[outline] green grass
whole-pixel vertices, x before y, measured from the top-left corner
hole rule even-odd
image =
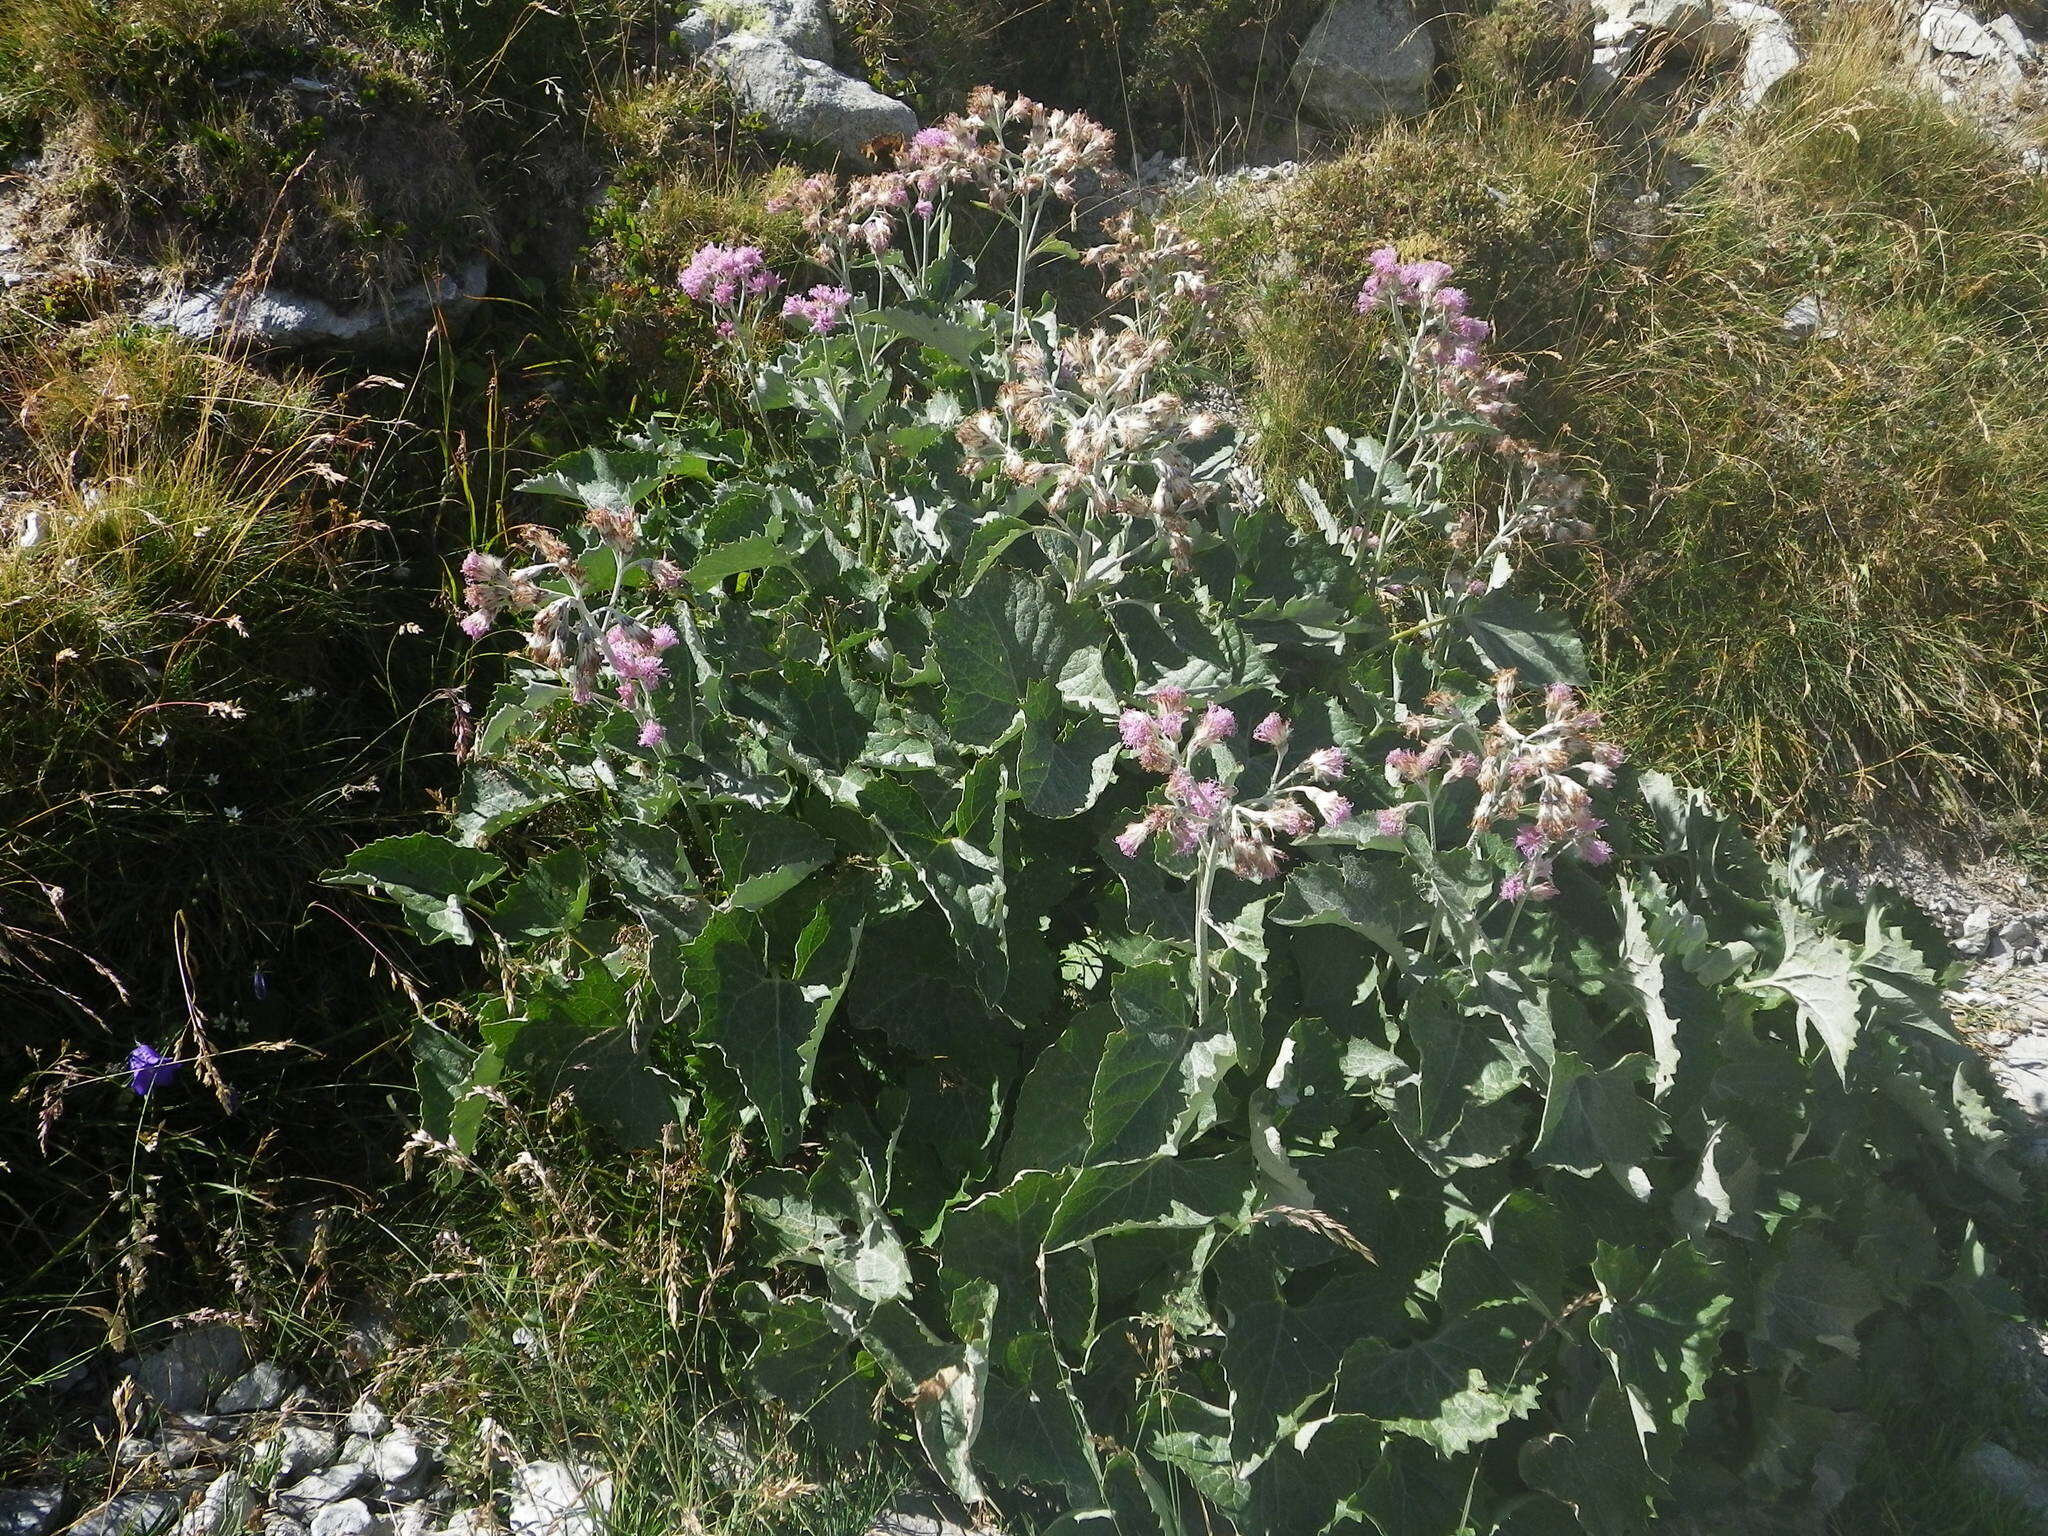
[[[1716,787],[1765,826],[1803,817],[1825,829],[1856,828],[1889,804],[1962,824],[2039,801],[2048,658],[2048,443],[2035,427],[2048,345],[2048,184],[2022,174],[2004,150],[1900,83],[1863,13],[1850,10],[1813,38],[1813,56],[1760,113],[1716,118],[1681,146],[1705,175],[1667,207],[1638,203],[1655,158],[1635,131],[1603,137],[1559,95],[1514,86],[1553,37],[1515,11],[1468,25],[1483,44],[1462,88],[1432,117],[1361,140],[1341,159],[1309,169],[1275,201],[1253,191],[1189,211],[1238,293],[1242,376],[1273,481],[1327,471],[1316,425],[1372,421],[1385,387],[1345,302],[1373,246],[1450,260],[1530,377],[1525,429],[1563,451],[1592,481],[1598,533],[1587,555],[1554,561],[1550,584],[1589,631],[1603,697],[1639,756]],[[1839,336],[1789,341],[1779,317],[1804,294],[1821,294]]]
[[[409,1339],[380,1375],[384,1397],[452,1430],[454,1464],[484,1486],[497,1452],[510,1445],[529,1458],[580,1459],[613,1472],[622,1493],[608,1528],[613,1536],[843,1536],[863,1529],[910,1481],[907,1465],[893,1457],[839,1457],[808,1444],[800,1427],[767,1414],[743,1384],[748,1331],[738,1320],[750,1273],[733,1187],[706,1169],[687,1139],[631,1160],[592,1140],[564,1104],[532,1115],[495,1107],[472,1160],[421,1157],[415,1189],[375,1223],[359,1223],[355,1241],[376,1266],[363,1283],[389,1294],[396,1249]]]

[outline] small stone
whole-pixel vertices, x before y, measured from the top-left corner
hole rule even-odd
[[[387,1433],[391,1427],[391,1421],[382,1408],[372,1399],[365,1397],[357,1402],[346,1418],[344,1427],[352,1434],[374,1439]]]
[[[390,1536],[428,1536],[434,1525],[434,1512],[426,1502],[416,1501],[396,1504],[389,1508],[386,1515]]]
[[[693,55],[700,54],[724,37],[736,33],[760,35],[780,40],[798,54],[830,66],[834,61],[834,43],[830,7],[821,0],[750,0],[736,4],[729,0],[720,0],[716,4],[698,4],[675,28],[676,41]]]
[[[242,1530],[255,1508],[256,1501],[247,1481],[237,1473],[229,1472],[219,1476],[209,1484],[197,1505],[180,1520],[175,1530],[177,1536],[230,1536]]]
[[[1987,906],[1978,906],[1970,912],[1964,921],[1961,932],[1954,942],[1959,954],[1971,957],[1982,956],[1988,947],[1992,932],[1992,913]]]
[[[342,1462],[302,1478],[277,1496],[280,1502],[297,1508],[287,1510],[294,1513],[309,1511],[314,1507],[347,1499],[374,1481],[374,1476],[368,1467],[358,1463]]]
[[[1289,83],[1307,110],[1338,127],[1368,126],[1393,117],[1415,116],[1428,108],[1428,84],[1436,63],[1436,44],[1407,0],[1334,0],[1305,38]]]
[[[369,1464],[386,1491],[387,1497],[403,1499],[408,1496],[433,1475],[438,1463],[431,1449],[421,1444],[411,1431],[398,1426],[374,1443]]]
[[[516,1468],[509,1515],[513,1536],[597,1536],[613,1498],[613,1479],[601,1470],[587,1466],[540,1460]]]
[[[385,1527],[381,1518],[373,1514],[363,1500],[351,1498],[322,1507],[311,1519],[309,1527],[310,1536],[380,1536]]]
[[[264,1361],[258,1363],[223,1390],[215,1404],[217,1412],[224,1414],[240,1414],[273,1411],[281,1404],[294,1383],[291,1374],[273,1362]]]
[[[158,1457],[166,1468],[184,1468],[206,1460],[217,1459],[225,1455],[229,1447],[202,1428],[176,1424],[166,1426],[159,1436]]]
[[[332,1433],[302,1424],[288,1423],[258,1449],[256,1455],[259,1466],[265,1459],[275,1457],[277,1465],[274,1481],[281,1483],[300,1478],[311,1472],[331,1465],[337,1458],[336,1438]]]
[[[157,1455],[157,1447],[153,1441],[139,1436],[125,1435],[118,1442],[115,1448],[113,1459],[116,1466],[125,1467],[139,1466]]]
[[[1986,1441],[1977,1445],[1962,1458],[1960,1465],[1981,1487],[2022,1506],[2038,1521],[2048,1521],[2048,1473],[2017,1456],[1996,1442]]]
[[[53,1527],[63,1511],[67,1498],[66,1491],[61,1485],[39,1488],[0,1489],[0,1536],[43,1536]]]
[[[962,1527],[929,1506],[905,1504],[882,1512],[865,1536],[988,1536],[985,1532]]]
[[[159,1348],[145,1352],[134,1360],[128,1370],[139,1388],[161,1408],[176,1412],[203,1411],[210,1397],[240,1375],[249,1365],[248,1345],[239,1329],[227,1324],[211,1324],[183,1331]]]
[[[182,1506],[182,1500],[177,1495],[155,1492],[119,1494],[85,1515],[71,1527],[70,1536],[148,1536],[168,1529]]]
[[[1838,328],[1831,325],[1826,310],[1818,296],[1809,294],[1801,297],[1788,307],[1781,318],[1781,329],[1788,337],[1801,340],[1817,337],[1831,338],[1839,334]]]
[[[262,1521],[262,1536],[309,1536],[306,1526],[297,1519],[277,1511],[270,1511],[265,1514]]]
[[[917,130],[917,117],[908,105],[816,60],[802,56],[778,39],[738,32],[720,39],[702,55],[704,64],[726,84],[745,111],[760,116],[773,131],[799,141],[829,146],[851,156],[863,155],[866,144],[879,137],[910,138]]]

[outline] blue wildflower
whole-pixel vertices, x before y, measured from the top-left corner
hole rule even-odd
[[[147,1096],[158,1087],[166,1085],[174,1080],[181,1064],[175,1060],[166,1058],[147,1045],[138,1042],[128,1059],[131,1087],[138,1096]]]

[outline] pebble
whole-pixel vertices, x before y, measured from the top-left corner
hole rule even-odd
[[[279,1483],[296,1479],[333,1463],[337,1456],[336,1438],[332,1433],[303,1424],[287,1423],[257,1451],[258,1462],[275,1455],[278,1464],[275,1479]]]
[[[210,1397],[248,1369],[250,1353],[241,1330],[229,1324],[214,1323],[182,1331],[159,1348],[141,1353],[128,1368],[138,1387],[161,1408],[175,1412],[203,1411]]]
[[[363,1464],[345,1461],[302,1478],[277,1496],[281,1502],[306,1509],[343,1500],[362,1489],[374,1480],[371,1470]]]
[[[215,1404],[217,1411],[223,1414],[239,1414],[274,1410],[281,1404],[294,1383],[291,1374],[273,1362],[264,1361],[258,1363],[223,1390]]]
[[[169,1525],[182,1506],[182,1500],[176,1495],[158,1492],[119,1494],[84,1515],[71,1527],[69,1536],[146,1536]]]
[[[2048,1522],[2048,1472],[2018,1457],[1997,1442],[1985,1441],[1976,1446],[1962,1458],[1961,1467],[1984,1488],[2024,1507],[2037,1523]]]
[[[148,1461],[158,1453],[154,1441],[139,1436],[125,1435],[117,1443],[114,1453],[115,1466],[128,1467],[138,1466]]]
[[[66,1504],[66,1490],[60,1486],[38,1488],[0,1489],[0,1536],[43,1536],[55,1525]]]
[[[306,1526],[297,1519],[277,1511],[269,1511],[264,1514],[261,1528],[263,1536],[310,1536]]]
[[[436,1461],[431,1450],[421,1444],[410,1430],[398,1426],[379,1439],[372,1446],[369,1464],[390,1498],[402,1499],[418,1489],[436,1471]]]
[[[591,1466],[539,1460],[517,1468],[513,1474],[515,1486],[510,1503],[509,1519],[513,1536],[597,1536],[612,1502],[613,1488],[611,1476]]]
[[[324,1506],[312,1517],[309,1528],[310,1536],[380,1536],[385,1528],[384,1520],[373,1514],[362,1500],[352,1498]]]
[[[391,1427],[391,1421],[382,1408],[372,1398],[364,1397],[356,1403],[346,1418],[344,1427],[353,1435],[359,1435],[374,1439],[387,1433]]]
[[[175,1529],[175,1536],[232,1536],[242,1530],[256,1506],[255,1497],[247,1481],[237,1473],[228,1472],[215,1479],[207,1488],[196,1506],[180,1520]]]

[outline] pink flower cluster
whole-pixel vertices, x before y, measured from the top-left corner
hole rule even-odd
[[[795,210],[814,243],[812,254],[820,264],[843,272],[849,257],[862,252],[878,257],[897,243],[900,220],[933,220],[954,188],[974,187],[988,206],[999,211],[1046,194],[1070,203],[1079,196],[1088,177],[1109,174],[1116,136],[1084,114],[1055,110],[1027,98],[1003,96],[985,87],[970,93],[966,110],[919,131],[898,152],[891,169],[851,179],[842,191],[836,176],[815,174],[769,202],[771,210]]]
[[[854,296],[847,288],[818,283],[805,295],[791,295],[784,302],[782,314],[785,319],[801,320],[814,334],[825,335],[838,328]]]
[[[595,613],[582,589],[584,571],[560,536],[545,527],[529,526],[515,531],[542,558],[533,565],[511,569],[501,557],[473,550],[461,562],[465,602],[471,607],[460,622],[465,634],[480,639],[504,611],[528,614],[527,654],[529,658],[564,675],[573,702],[593,704],[602,672],[608,666],[614,678],[620,704],[640,719],[638,738],[644,747],[660,746],[666,734],[651,714],[651,694],[667,675],[661,654],[678,644],[678,632],[668,624],[649,626],[598,603]],[[655,589],[668,592],[682,584],[682,571],[666,559],[645,561]],[[542,578],[551,578],[561,590],[551,591],[539,585]]]
[[[1382,247],[1370,256],[1372,270],[1357,294],[1356,309],[1362,316],[1380,312],[1407,317],[1414,330],[1408,341],[1406,361],[1412,372],[1469,411],[1495,426],[1512,410],[1511,395],[1524,375],[1491,366],[1482,348],[1493,332],[1489,323],[1469,314],[1469,298],[1462,289],[1447,285],[1454,269],[1441,261],[1425,260],[1404,263],[1392,247]]]
[[[605,633],[607,655],[618,682],[621,701],[630,707],[642,690],[651,690],[666,677],[666,669],[660,659],[661,653],[673,647],[679,639],[672,625],[661,624],[649,629],[634,623],[612,625]]]
[[[1494,677],[1492,724],[1481,726],[1473,707],[1444,693],[1425,699],[1426,713],[1410,716],[1402,725],[1421,747],[1396,749],[1386,756],[1386,773],[1393,784],[1430,786],[1470,778],[1481,791],[1470,822],[1474,834],[1529,816],[1514,829],[1513,842],[1524,867],[1505,876],[1498,889],[1501,900],[1548,900],[1558,893],[1553,875],[1558,859],[1569,856],[1596,867],[1612,858],[1612,846],[1600,836],[1607,823],[1593,813],[1592,789],[1611,786],[1625,755],[1619,746],[1593,737],[1603,724],[1598,713],[1585,709],[1575,688],[1559,683],[1545,690],[1543,720],[1524,729],[1514,719],[1514,673],[1510,669]],[[1397,837],[1416,802],[1409,801],[1379,813],[1378,831]]]
[[[1186,690],[1163,687],[1149,696],[1149,707],[1124,709],[1119,719],[1120,739],[1142,768],[1165,777],[1164,797],[1114,840],[1124,857],[1135,857],[1153,837],[1164,838],[1178,855],[1208,849],[1240,877],[1264,881],[1280,874],[1285,854],[1273,845],[1277,836],[1299,837],[1323,826],[1339,826],[1353,814],[1349,800],[1325,787],[1343,776],[1347,755],[1335,746],[1319,749],[1283,777],[1285,747],[1292,730],[1278,712],[1267,715],[1252,731],[1252,738],[1275,751],[1269,787],[1264,795],[1239,801],[1231,783],[1198,776],[1192,765],[1198,753],[1234,739],[1240,726],[1231,710],[1211,704],[1195,717]]]
[[[699,248],[680,275],[679,286],[688,297],[713,309],[719,316],[717,328],[721,335],[733,335],[753,301],[771,296],[782,284],[782,278],[767,266],[762,251],[756,246],[734,246],[709,243]]]

